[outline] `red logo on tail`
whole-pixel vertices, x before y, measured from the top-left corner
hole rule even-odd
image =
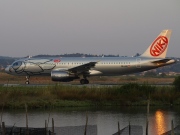
[[[150,50],[150,54],[153,56],[158,56],[162,54],[166,49],[168,45],[168,41],[167,37],[163,36],[159,36],[153,43],[151,46]]]

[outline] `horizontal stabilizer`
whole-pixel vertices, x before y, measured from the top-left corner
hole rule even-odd
[[[151,63],[166,63],[172,59],[163,59],[161,60],[154,61]]]

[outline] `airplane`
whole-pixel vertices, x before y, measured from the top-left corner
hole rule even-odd
[[[26,58],[18,60],[12,63],[12,64],[5,68],[5,72],[12,75],[26,76],[26,84],[29,84],[29,80],[30,76],[51,76],[52,81],[67,82],[73,81],[75,79],[80,79],[80,84],[88,84],[89,82],[88,77],[93,76],[116,76],[136,73],[149,70],[168,65],[172,64],[176,62],[176,60],[170,58],[166,58],[166,55],[170,39],[171,34],[172,30],[163,30],[142,55],[135,57],[80,57],[46,58]]]

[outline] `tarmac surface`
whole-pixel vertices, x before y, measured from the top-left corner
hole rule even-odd
[[[83,84],[85,85],[77,84],[58,84],[61,85],[66,86],[70,86],[85,87],[83,86],[90,87],[98,87],[96,88],[105,87],[110,87],[117,86],[121,86],[127,83],[121,84],[116,84],[110,83],[108,84]],[[21,86],[25,87],[23,86],[30,87],[42,87],[49,86],[53,86],[56,84],[27,84],[29,85],[23,84],[3,84],[4,87],[16,87]],[[147,85],[156,86],[172,86],[172,84],[166,83],[162,83],[160,84],[149,84]]]

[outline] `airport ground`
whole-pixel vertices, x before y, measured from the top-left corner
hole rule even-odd
[[[144,84],[142,83],[155,84],[172,84],[172,81],[173,83],[175,77],[171,76],[173,77],[149,77],[137,76],[133,76],[129,75],[131,76],[124,76],[106,77],[89,77],[90,84],[123,84],[132,82],[133,83],[139,83]],[[6,83],[13,84],[24,84],[26,79],[25,78],[24,76],[15,76],[9,75],[3,72],[0,72],[0,84],[8,84]],[[55,82],[51,81],[51,77],[37,77],[35,76],[30,78],[30,83],[33,84],[57,84],[57,82]],[[73,80],[75,81],[64,83],[66,82],[61,82],[58,84],[80,84],[79,81],[80,80]]]
[[[93,85],[83,85],[82,87],[78,87],[78,85],[64,85],[64,83],[56,83],[51,81],[49,77],[31,77],[31,83],[36,84],[47,84],[42,86],[36,85],[29,86],[23,85],[12,86],[6,87],[8,86],[2,84],[24,84],[24,77],[19,77],[11,76],[0,72],[0,107],[11,109],[19,109],[24,108],[24,105],[27,104],[29,108],[49,108],[68,107],[72,107],[105,106],[146,106],[149,98],[150,100],[150,105],[160,106],[165,106],[180,105],[180,91],[175,90],[175,88],[171,85],[149,85],[152,84],[170,84],[174,81],[174,77],[162,77],[164,78],[156,77],[137,77],[133,76],[111,77],[95,77],[89,79],[92,84],[102,84],[100,88]],[[117,84],[110,87],[108,85],[102,85],[104,84]],[[74,81],[73,84],[79,84],[79,81]]]

